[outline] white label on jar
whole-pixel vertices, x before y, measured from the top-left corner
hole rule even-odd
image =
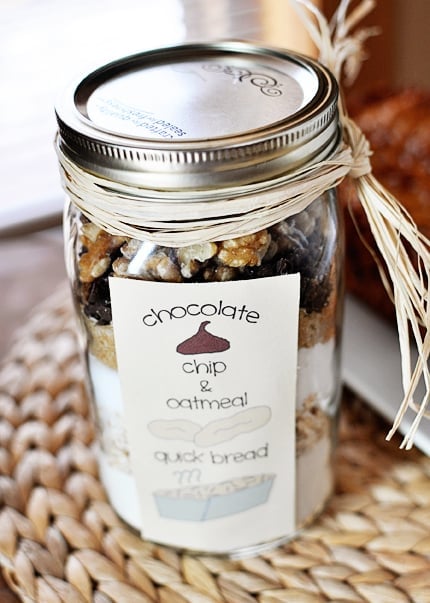
[[[110,278],[114,332],[132,469],[137,484],[143,537],[156,542],[203,551],[223,552],[249,546],[283,537],[295,530],[295,410],[300,276],[296,274],[242,281],[194,284],[158,283],[119,278]]]

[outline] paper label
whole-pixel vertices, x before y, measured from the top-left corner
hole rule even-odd
[[[158,283],[118,278],[110,278],[114,333],[132,469],[137,483],[143,538],[157,542],[204,551],[223,552],[281,538],[295,530],[295,413],[300,275],[296,274],[242,281],[195,284]]]

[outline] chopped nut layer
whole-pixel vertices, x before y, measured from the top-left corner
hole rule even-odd
[[[260,266],[263,258],[269,247],[271,239],[270,235],[267,230],[263,230],[254,234],[227,240],[221,243],[217,258],[218,262],[231,267]]]
[[[177,255],[181,272],[184,278],[190,278],[198,273],[203,263],[215,256],[219,247],[215,243],[207,242],[209,243],[198,244],[185,247],[178,250]]]
[[[331,220],[327,200],[323,198],[314,202],[305,210],[267,229],[248,235],[217,242],[210,242],[192,245],[178,249],[159,246],[151,242],[110,235],[84,218],[81,227],[78,267],[79,288],[78,295],[86,315],[94,319],[98,325],[110,324],[111,318],[108,276],[114,276],[173,283],[190,282],[220,282],[300,273],[300,317],[301,341],[305,341],[304,332],[306,322],[312,321],[312,340],[333,333],[335,328],[334,323],[320,329],[321,320],[333,322],[333,309],[324,312],[329,302],[335,300],[336,283],[333,274],[338,272],[336,264],[336,229],[335,218]]]
[[[90,223],[85,223],[82,227],[82,231],[81,240],[84,251],[79,260],[79,278],[82,283],[89,283],[100,277],[110,268],[112,261],[111,255],[122,246],[126,238],[111,235]]]

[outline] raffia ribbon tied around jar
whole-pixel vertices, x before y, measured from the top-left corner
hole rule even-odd
[[[430,394],[430,372],[428,363],[430,347],[430,308],[429,303],[430,241],[418,231],[416,224],[397,200],[372,175],[369,159],[370,147],[363,134],[355,123],[349,118],[344,104],[340,98],[340,117],[344,130],[344,142],[351,150],[356,163],[348,175],[354,178],[358,197],[365,212],[375,241],[385,263],[386,271],[379,261],[378,266],[385,286],[395,306],[401,354],[404,396],[388,438],[392,437],[410,405],[416,411],[416,416],[402,443],[402,447],[410,448],[420,421],[425,416]],[[342,0],[330,23],[309,0],[290,0],[305,24],[310,35],[319,50],[319,60],[332,71],[339,83],[344,69],[347,80],[353,81],[358,73],[363,57],[363,42],[376,31],[372,29],[361,29],[354,36],[351,32],[356,24],[374,8],[375,0],[364,0],[349,14],[350,0]],[[425,382],[425,395],[419,403],[414,402],[413,395],[421,379]],[[410,332],[415,341],[418,352],[418,359],[414,367],[411,366],[410,343]],[[404,241],[412,251],[408,253]],[[313,15],[314,21],[310,18],[309,13]]]
[[[420,420],[425,416],[430,394],[430,370],[428,364],[430,348],[430,308],[429,301],[430,241],[419,232],[414,222],[403,207],[371,174],[371,150],[368,142],[359,128],[349,117],[341,97],[339,105],[340,119],[343,129],[343,141],[332,155],[316,163],[300,167],[272,180],[263,188],[254,184],[225,188],[215,194],[213,190],[159,191],[111,181],[82,169],[66,157],[57,143],[57,150],[62,170],[63,184],[72,201],[91,221],[111,234],[151,241],[159,245],[181,247],[212,241],[221,241],[250,234],[271,226],[303,210],[325,191],[336,186],[348,175],[354,179],[358,197],[366,213],[372,233],[385,264],[378,262],[383,282],[395,305],[401,353],[404,396],[388,438],[397,430],[409,406],[416,410],[416,417],[401,446],[410,449]],[[347,80],[352,81],[357,74],[364,56],[363,46],[367,38],[375,33],[375,29],[363,29],[353,32],[356,26],[375,6],[374,0],[363,0],[351,11],[351,0],[342,0],[330,23],[309,0],[289,0],[302,18],[311,37],[319,50],[319,59],[334,75],[339,83],[344,71]],[[414,393],[422,379],[425,384],[425,394],[421,401],[414,401]],[[411,336],[418,350],[418,359],[413,366],[410,351]]]

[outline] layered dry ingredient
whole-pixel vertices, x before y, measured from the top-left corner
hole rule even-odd
[[[339,275],[339,252],[337,238],[337,216],[334,198],[330,192],[323,198],[316,200],[304,211],[260,232],[216,243],[210,242],[177,249],[159,246],[149,242],[108,234],[79,214],[80,231],[77,239],[75,297],[82,310],[88,343],[90,375],[97,407],[102,454],[101,469],[107,490],[112,483],[112,503],[120,514],[134,526],[139,527],[139,521],[129,510],[134,507],[129,500],[136,497],[129,461],[125,430],[121,428],[123,412],[117,372],[108,280],[109,276],[175,283],[217,282],[268,277],[299,272],[301,276],[297,394],[296,406],[297,500],[297,526],[311,519],[321,508],[331,491],[331,429],[337,398],[336,294]],[[124,488],[114,487],[120,474]]]

